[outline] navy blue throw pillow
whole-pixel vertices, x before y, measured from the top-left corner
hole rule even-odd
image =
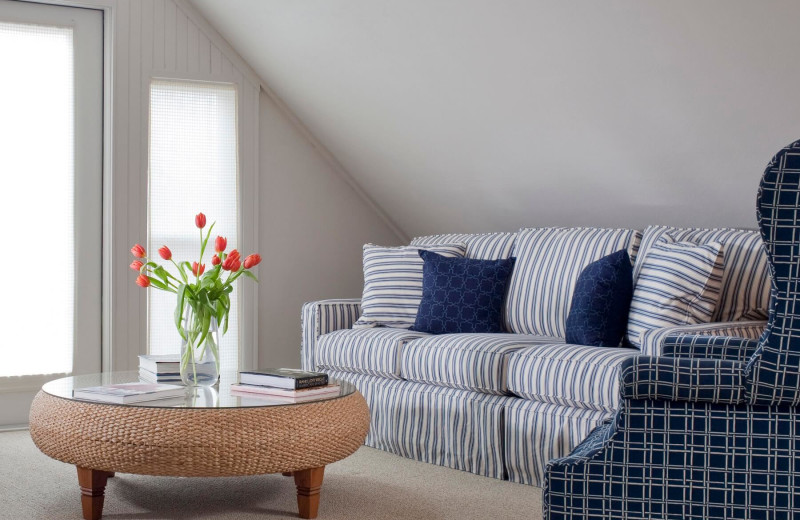
[[[633,293],[632,267],[627,251],[621,249],[586,266],[577,280],[566,325],[566,343],[606,347],[618,347],[625,333],[628,315]]]
[[[419,254],[423,261],[423,281],[422,298],[412,330],[434,334],[459,333],[496,333],[503,332],[501,317],[505,293],[514,263],[514,258],[499,260],[483,260],[445,257],[430,251],[420,250]]]

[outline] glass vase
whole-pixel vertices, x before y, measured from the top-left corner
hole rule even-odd
[[[195,313],[191,305],[187,304],[184,309],[183,318],[183,325],[186,337],[182,339],[180,373],[182,382],[188,386],[213,386],[219,381],[219,348],[221,336],[216,318],[212,316],[208,328],[208,333],[204,335],[204,326],[203,319]]]

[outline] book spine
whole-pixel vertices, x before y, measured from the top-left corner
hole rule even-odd
[[[298,379],[295,380],[295,388],[296,390],[319,386],[328,385],[328,378],[327,374],[324,375]]]

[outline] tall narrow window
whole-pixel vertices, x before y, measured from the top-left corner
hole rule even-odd
[[[74,135],[73,28],[0,22],[0,67],[7,79],[0,82],[0,169],[3,173],[4,188],[0,192],[0,221],[9,225],[4,227],[4,243],[13,245],[6,258],[20,252],[42,258],[45,248],[59,260],[39,265],[39,276],[4,276],[4,293],[10,297],[8,310],[12,311],[13,325],[6,329],[4,344],[17,346],[4,349],[9,356],[0,366],[0,377],[71,372],[73,367],[74,311]],[[46,325],[47,339],[31,347],[31,333]],[[23,267],[9,262],[8,269],[18,270]],[[24,225],[11,225],[19,221],[24,215]]]
[[[162,80],[153,80],[150,89],[149,249],[153,253],[163,245],[168,245],[176,259],[193,261],[199,255],[200,233],[194,224],[194,216],[201,211],[208,217],[208,225],[216,222],[203,263],[210,269],[214,236],[226,236],[229,250],[239,245],[237,110],[237,94],[235,85],[228,84]],[[149,352],[153,354],[179,353],[181,340],[174,323],[175,294],[154,290],[149,292]],[[239,367],[238,292],[236,287],[232,293],[228,332],[222,339],[220,350],[221,372],[237,371]]]

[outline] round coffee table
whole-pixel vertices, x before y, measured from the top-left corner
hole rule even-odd
[[[341,381],[339,395],[295,404],[278,404],[256,397],[240,397],[228,391],[234,377],[223,378],[218,388],[188,388],[184,398],[119,405],[73,399],[73,390],[92,386],[139,381],[137,372],[116,372],[58,379],[45,384],[33,402],[30,414],[30,431],[33,441],[42,452],[53,458],[76,466],[84,518],[90,520],[101,518],[106,480],[117,472],[150,475],[191,477],[234,476],[280,473],[295,478],[300,518],[316,518],[325,465],[348,457],[363,444],[369,427],[369,412],[364,398],[351,384]]]

